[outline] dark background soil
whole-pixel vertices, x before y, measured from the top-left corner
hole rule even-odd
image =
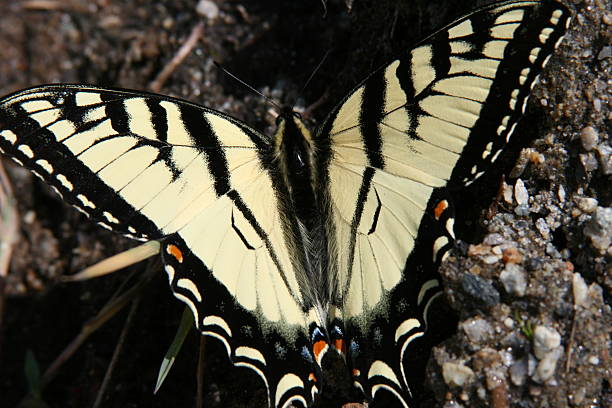
[[[274,112],[264,100],[214,67],[213,60],[244,81],[281,103],[295,104],[297,110],[311,107],[309,119],[315,124],[368,73],[427,34],[484,2],[464,1],[392,1],[354,0],[350,13],[344,1],[321,1],[218,0],[218,16],[197,11],[197,1],[180,0],[119,2],[115,0],[19,1],[0,0],[0,95],[33,85],[55,82],[82,83],[146,90],[199,22],[205,22],[203,38],[163,86],[160,93],[187,99],[226,112],[267,133],[274,127]],[[569,339],[573,314],[554,314],[536,293],[521,299],[504,296],[496,315],[461,303],[461,286],[446,272],[449,298],[463,320],[476,316],[501,321],[518,310],[535,323],[546,323],[561,332],[564,344],[593,351],[579,355],[571,373],[558,368],[555,383],[514,385],[504,378],[507,405],[498,405],[488,384],[486,368],[480,369],[470,387],[452,388],[439,378],[443,359],[474,362],[477,348],[461,332],[440,348],[430,376],[438,406],[597,407],[611,406],[609,388],[610,365],[605,335],[611,330],[609,308],[603,301],[610,289],[610,252],[597,253],[582,232],[591,216],[586,210],[574,215],[580,198],[596,198],[600,207],[610,207],[610,175],[603,164],[590,168],[582,155],[590,155],[580,144],[580,131],[589,124],[599,131],[599,144],[608,147],[610,78],[610,1],[572,1],[576,15],[569,37],[552,61],[532,99],[522,128],[536,150],[550,159],[544,164],[535,164],[527,158],[526,171],[519,173],[533,197],[564,187],[567,197],[561,207],[566,224],[544,242],[553,245],[559,256],[547,252],[546,246],[521,242],[520,247],[527,257],[568,262],[594,286],[591,314],[584,314],[584,334],[592,333],[593,343],[575,344]],[[25,171],[3,159],[11,176],[19,213],[19,232],[6,282],[3,318],[0,334],[0,407],[16,407],[28,392],[24,369],[26,351],[31,350],[43,371],[79,331],[83,323],[95,315],[127,277],[129,271],[83,283],[61,284],[57,277],[70,274],[134,244],[92,226]],[[199,336],[192,332],[159,394],[152,394],[159,366],[174,334],[184,306],[171,296],[161,269],[143,293],[102,406],[117,407],[194,407]],[[51,407],[91,407],[127,316],[127,308],[93,335],[44,390],[41,398]],[[213,340],[206,343],[205,407],[249,407],[252,396],[261,391],[254,375],[247,370],[231,368],[222,347]],[[469,217],[475,224],[458,238],[478,244],[492,228],[483,211],[495,194],[497,181]],[[474,271],[468,251],[457,251],[445,268]],[[544,276],[534,272],[529,285],[546,288],[570,283],[547,282]],[[502,292],[498,269],[483,274]],[[305,90],[300,91],[325,54],[329,55]],[[495,338],[485,347],[501,352],[505,346]],[[501,204],[494,211],[513,215],[513,206]],[[534,216],[523,219],[526,230],[534,231]],[[592,354],[600,357],[596,368],[586,361]],[[145,273],[146,265],[133,267],[137,275]],[[566,291],[560,297],[571,303]]]

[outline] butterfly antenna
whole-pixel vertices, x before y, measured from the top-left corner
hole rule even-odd
[[[214,65],[221,70],[226,74],[252,91],[263,98],[277,109],[280,113],[282,110],[281,106],[272,99],[256,89],[230,72],[220,65],[217,61],[213,61]]]
[[[291,105],[293,106],[295,105],[295,101],[302,95],[309,84],[321,67],[329,55],[331,51],[332,50],[328,50],[321,59],[317,66],[315,68],[312,72],[302,88],[295,99],[294,103]]]

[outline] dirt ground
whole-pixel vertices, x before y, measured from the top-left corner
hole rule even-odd
[[[569,33],[534,90],[525,118],[515,134],[523,135],[509,153],[503,183],[500,177],[472,188],[470,205],[462,207],[457,246],[442,268],[447,298],[459,317],[458,333],[433,350],[426,379],[433,395],[425,407],[555,407],[612,407],[609,357],[612,219],[610,181],[612,170],[610,126],[612,7],[609,0],[565,1],[576,12]],[[350,13],[344,0],[321,1],[225,0],[212,1],[0,0],[0,95],[40,83],[82,83],[146,90],[202,21],[204,35],[158,91],[224,111],[267,133],[274,128],[274,112],[265,101],[215,67],[213,61],[281,103],[294,103],[316,125],[334,105],[371,70],[444,24],[483,3],[468,1],[391,1],[353,0]],[[0,407],[92,407],[127,320],[129,306],[91,336],[37,398],[24,399],[29,390],[24,372],[27,352],[31,351],[43,372],[130,275],[129,271],[83,283],[63,284],[57,279],[134,245],[92,225],[26,171],[3,159],[15,191],[18,230],[0,309]],[[199,336],[191,332],[164,385],[156,395],[152,393],[161,361],[173,337],[184,306],[171,295],[162,272],[156,274],[143,292],[122,344],[115,368],[100,407],[195,407]],[[252,396],[261,394],[254,377],[230,366],[223,348],[213,340],[207,342],[204,376],[204,407],[249,407]],[[327,57],[306,89],[300,90],[326,53]],[[132,282],[145,273],[147,265],[133,267]],[[465,374],[462,384],[452,383],[453,372]],[[543,353],[542,342],[555,347]]]

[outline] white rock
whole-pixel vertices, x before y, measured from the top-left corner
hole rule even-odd
[[[562,356],[563,352],[563,347],[558,347],[553,350],[545,355],[540,361],[537,366],[535,374],[533,377],[534,381],[539,383],[543,383],[550,379],[554,374],[558,360]]]
[[[561,185],[559,185],[558,192],[558,197],[561,202],[565,202],[566,197],[566,193],[564,187]]]
[[[598,357],[596,356],[591,356],[588,358],[588,362],[593,365],[598,365],[600,361]]]
[[[578,273],[574,273],[572,280],[572,286],[574,301],[574,306],[576,307],[584,305],[587,297],[588,289],[586,284],[582,276]]]
[[[507,293],[521,297],[525,295],[527,284],[525,273],[521,267],[515,264],[508,263],[503,270],[500,275],[500,279]]]
[[[474,372],[470,368],[463,365],[455,363],[446,362],[443,364],[442,371],[443,377],[445,381],[448,385],[462,387],[466,384],[470,383],[474,377]]]
[[[509,204],[513,204],[513,200],[512,195],[513,191],[512,186],[509,185],[504,182],[503,183],[503,197],[505,202]]]
[[[196,12],[200,15],[206,17],[211,20],[217,18],[219,14],[219,9],[217,5],[213,1],[207,0],[200,0],[196,7]]]
[[[488,339],[493,334],[493,330],[490,324],[486,320],[479,318],[472,318],[462,323],[461,327],[468,337],[471,342],[475,343],[479,343],[483,341]]]
[[[498,233],[491,233],[489,234],[488,234],[484,237],[483,242],[484,244],[492,246],[501,244],[505,241],[502,235]]]
[[[580,136],[583,148],[587,151],[591,150],[598,144],[599,140],[599,136],[597,131],[591,126],[586,126],[588,127],[583,128],[580,134]]]
[[[603,171],[604,175],[608,175],[612,174],[612,148],[606,144],[602,143],[595,148],[599,154],[599,158],[602,171]]]
[[[580,197],[576,199],[576,203],[580,210],[584,212],[585,213],[591,213],[595,211],[597,209],[598,203],[597,199],[589,197]]]
[[[537,358],[541,360],[558,347],[560,346],[561,338],[559,334],[556,330],[548,328],[540,325],[535,328],[534,333],[534,352]]]
[[[604,254],[609,251],[612,243],[612,208],[608,207],[597,207],[596,211],[594,212],[590,221],[585,224],[584,233],[591,241],[592,246],[602,254]]]
[[[489,264],[489,265],[497,263],[502,258],[498,255],[490,255],[482,258],[482,260],[485,264]]]
[[[538,218],[536,221],[535,225],[538,230],[544,239],[548,240],[550,237],[550,229],[544,218]]]
[[[517,179],[517,180],[514,187],[514,196],[516,201],[518,205],[528,205],[529,195],[525,186],[522,180],[521,179]]]

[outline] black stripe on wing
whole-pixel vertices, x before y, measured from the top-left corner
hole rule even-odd
[[[453,38],[445,28],[420,44],[432,44],[434,51],[432,61],[437,76],[448,77],[463,75],[464,73],[449,74],[453,68],[449,58],[452,54],[449,45],[452,40],[467,41],[471,46],[471,50],[462,55],[467,59],[493,59],[486,47],[495,41],[509,41],[499,58],[500,62],[486,99],[483,103],[479,116],[472,128],[467,142],[451,176],[451,185],[469,183],[482,174],[497,158],[499,153],[511,138],[517,122],[524,113],[529,95],[542,70],[564,34],[571,18],[569,10],[560,3],[544,1],[537,4],[525,3],[492,5],[452,24],[456,27],[463,21],[469,21],[472,28],[472,34]],[[493,30],[518,23],[511,40],[495,34]],[[520,21],[504,21],[507,14],[523,12]]]
[[[250,369],[258,376],[266,390],[266,403],[256,406],[283,407],[292,402],[292,406],[305,408],[312,404],[313,398],[310,388],[313,362],[308,351],[309,342],[306,329],[288,329],[292,334],[289,338],[280,325],[262,325],[257,315],[242,308],[232,293],[214,277],[213,273],[198,257],[193,254],[179,234],[172,234],[163,240],[161,253],[171,288],[176,297],[187,304],[193,312],[196,326],[201,333],[219,340],[234,365]]]
[[[362,136],[362,140],[370,166],[377,168],[384,168],[384,158],[382,155],[382,136],[378,125],[383,119],[385,114],[384,109],[385,90],[386,86],[384,79],[384,71],[381,70],[371,76],[365,84],[360,115],[360,128]]]
[[[127,202],[117,195],[114,189],[105,184],[64,145],[57,142],[54,132],[50,130],[32,117],[32,112],[28,112],[19,104],[11,104],[11,98],[26,95],[34,91],[25,91],[6,98],[0,102],[0,149],[18,163],[30,169],[37,176],[47,183],[68,203],[72,205],[107,229],[111,229],[125,234],[132,238],[144,240],[160,237],[160,231],[148,218],[143,216]],[[75,132],[87,131],[99,124],[100,120],[88,122],[84,120],[86,110],[78,109],[74,103],[74,95],[64,95],[56,90],[42,97],[36,97],[35,101],[50,101],[54,103],[61,101],[66,108],[59,113],[54,123],[68,119],[74,126]]]
[[[224,146],[206,118],[206,114],[218,117],[240,128],[248,148],[259,150],[254,158],[264,155],[268,145],[258,134],[239,122],[215,111],[183,101],[145,93],[72,85],[47,85],[18,92],[0,100],[0,149],[19,163],[27,167],[49,184],[68,202],[104,227],[124,234],[129,237],[144,240],[162,237],[161,226],[154,217],[142,215],[141,208],[155,199],[155,191],[161,192],[165,187],[179,181],[187,186],[203,180],[180,180],[185,166],[190,164],[187,159],[179,165],[176,158],[176,147],[180,145],[183,152],[193,151],[192,160],[204,160],[212,177],[217,197],[229,192],[229,172],[225,159]],[[140,195],[147,199],[124,199],[122,191],[128,186],[134,190],[133,184],[148,178],[143,173],[152,171],[163,162],[163,177],[156,179],[149,178]],[[169,212],[182,203],[163,202]],[[118,167],[112,177],[104,178],[114,166]],[[116,164],[123,160],[121,167]]]

